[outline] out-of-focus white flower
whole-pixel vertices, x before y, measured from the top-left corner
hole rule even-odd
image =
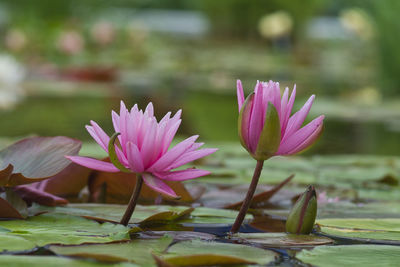
[[[0,55],[0,109],[7,109],[11,108],[20,101],[23,96],[24,96],[24,92],[20,84],[24,79],[26,73],[24,68],[12,57],[8,55]]]
[[[351,8],[345,10],[340,13],[340,21],[343,26],[344,27],[362,39],[367,40],[371,39],[374,35],[374,30],[371,18],[369,16],[366,12],[361,9],[357,8]]]
[[[57,41],[57,47],[60,51],[65,53],[71,55],[77,54],[83,50],[85,43],[83,38],[82,35],[78,32],[74,30],[67,30],[69,31],[62,32],[59,37]]]
[[[97,43],[101,45],[107,45],[113,42],[115,38],[115,30],[113,24],[107,21],[101,21],[94,24],[91,30],[91,36],[93,40]]]
[[[19,51],[23,49],[26,45],[27,43],[27,39],[26,34],[22,31],[18,29],[12,29],[8,31],[5,36],[5,46],[9,49],[13,51]]]
[[[283,11],[279,11],[264,16],[260,19],[258,27],[260,33],[264,38],[271,39],[276,39],[285,36],[289,35],[292,30],[293,26],[293,22],[291,16],[287,12]]]

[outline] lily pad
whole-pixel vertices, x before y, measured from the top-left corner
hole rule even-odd
[[[50,207],[35,205],[29,209],[31,215],[44,212],[59,213],[80,216],[100,221],[119,222],[126,209],[126,205],[104,204],[70,204],[64,207]],[[237,215],[237,211],[219,209],[215,209],[203,207],[198,207],[191,211],[191,216],[188,218],[181,218],[180,223],[212,223],[229,224],[233,223]],[[182,206],[169,206],[165,205],[147,206],[137,205],[130,221],[130,223],[139,223],[150,217],[154,216],[158,213],[163,213],[163,218],[170,217],[170,219],[176,219],[175,214],[179,217],[179,213],[183,212],[188,209],[188,207]],[[251,219],[253,215],[247,215],[246,220]],[[173,213],[165,213],[166,212],[175,212]]]
[[[81,142],[77,140],[61,136],[55,137],[37,137],[27,138],[15,143],[0,151],[0,186],[15,186],[39,181],[55,175],[61,171],[71,163],[68,159],[65,158],[65,155],[77,155],[81,146]],[[10,168],[12,168],[12,173],[10,173]]]
[[[331,244],[335,241],[329,238],[312,235],[298,235],[282,233],[240,233],[232,236],[234,239],[238,239],[238,241],[248,243],[262,247],[269,248],[273,247],[276,248],[288,248],[309,247],[313,247],[323,245]]]
[[[357,238],[366,239],[385,240],[389,240],[400,241],[400,219],[393,218],[381,219],[367,219],[363,218],[357,219],[352,219],[349,218],[345,219],[323,219],[317,221],[321,232],[328,235],[346,238]]]
[[[183,241],[169,247],[167,251],[168,253],[163,259],[168,263],[180,266],[218,265],[231,264],[249,264],[254,263],[262,265],[266,264],[274,260],[276,255],[274,252],[254,247],[237,244],[221,243],[210,241],[190,240],[192,241]]]
[[[173,239],[165,235],[164,237],[155,239],[137,239],[132,241],[119,243],[99,244],[88,244],[76,246],[64,246],[54,245],[49,247],[49,249],[58,255],[70,256],[93,259],[106,262],[118,262],[125,261],[135,263],[141,266],[155,266],[155,262],[152,256],[152,254],[160,255],[169,246]]]
[[[84,267],[133,267],[140,266],[132,263],[122,263],[112,264],[96,262],[96,261],[76,259],[63,257],[51,256],[25,256],[17,255],[19,256],[5,255],[0,255],[0,266],[15,266],[46,267],[54,267],[52,266],[65,267],[75,266]]]
[[[400,246],[368,245],[344,245],[342,246],[323,246],[317,247],[310,251],[308,250],[303,250],[295,256],[296,258],[307,264],[310,264],[314,266],[325,267],[348,266],[372,267],[379,266],[398,266],[400,259]]]
[[[120,240],[125,240],[129,239],[128,228],[121,225],[116,225],[109,223],[100,224],[96,222],[79,217],[59,214],[44,214],[39,216],[31,217],[25,220],[0,221],[0,227],[9,230],[0,232],[0,239],[10,237],[19,237],[30,242],[25,242],[28,246],[20,248],[24,250],[32,248],[31,245],[33,243],[37,246],[43,246],[49,244],[70,244],[93,243],[102,243]],[[0,247],[1,250],[8,250],[7,244],[3,243],[4,247]]]

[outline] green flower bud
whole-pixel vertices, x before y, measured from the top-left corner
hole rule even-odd
[[[317,213],[317,200],[316,193],[314,187],[310,185],[304,193],[302,194],[294,205],[288,216],[286,224],[286,232],[294,234],[310,234],[313,228],[315,221]]]

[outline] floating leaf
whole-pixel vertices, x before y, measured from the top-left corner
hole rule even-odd
[[[198,254],[196,255],[192,255],[180,256],[170,257],[165,259],[165,262],[174,266],[209,266],[230,265],[240,265],[255,264],[255,261],[247,260],[239,257],[214,254]]]
[[[266,203],[273,196],[284,186],[289,182],[292,180],[295,175],[293,174],[287,178],[279,184],[270,190],[254,195],[250,207],[254,208]],[[229,209],[240,209],[241,205],[242,205],[243,201],[242,201],[235,203],[224,207],[224,208]]]
[[[80,216],[98,221],[120,222],[119,221],[126,209],[126,205],[104,204],[70,204],[64,207],[50,207],[35,205],[28,209],[31,215],[45,212],[58,213]],[[237,211],[220,209],[215,209],[203,207],[196,207],[191,213],[190,218],[182,218],[179,223],[194,223],[192,224],[208,223],[229,224],[233,223],[237,215]],[[188,210],[188,207],[182,206],[168,206],[164,205],[148,206],[137,205],[129,223],[139,223],[150,217],[154,216],[158,213],[171,212],[178,213],[178,214]],[[246,221],[254,217],[251,215],[246,215]],[[171,216],[171,213],[166,214]]]
[[[276,254],[271,251],[253,247],[237,244],[210,242],[195,240],[183,241],[169,247],[167,251],[168,253],[163,259],[168,263],[180,266],[186,266],[213,265],[236,264],[245,264],[256,263],[262,265],[266,264],[274,260]]]
[[[317,247],[310,251],[308,250],[303,250],[295,256],[297,258],[307,264],[315,266],[325,267],[348,266],[360,266],[364,267],[387,266],[398,266],[400,259],[400,246],[368,245],[344,245],[342,246],[323,246]]]
[[[27,138],[15,143],[0,151],[0,186],[13,186],[25,184],[46,179],[57,174],[70,164],[69,160],[65,158],[65,155],[76,155],[79,151],[81,146],[81,142],[77,140],[61,136],[55,137],[37,137]],[[11,174],[9,174],[10,164],[13,168]]]
[[[346,218],[344,219],[326,219],[318,220],[317,222],[320,228],[320,231],[333,237],[356,238],[366,239],[385,240],[391,240],[400,241],[400,219],[394,219],[390,218],[386,219],[364,219],[366,218],[356,219]]]
[[[20,215],[25,218],[28,215],[27,206],[26,202],[16,193],[10,188],[5,188],[5,192],[1,194],[0,195],[0,196],[8,202],[13,208],[17,210]],[[2,212],[0,210],[0,217],[4,218],[8,218],[3,216],[2,217]]]
[[[121,225],[118,225],[107,223],[100,224],[96,222],[79,217],[57,214],[44,214],[39,216],[31,217],[25,220],[0,221],[0,227],[9,230],[8,232],[0,232],[0,239],[4,236],[17,236],[34,243],[38,246],[43,246],[49,244],[78,244],[90,242],[95,243],[100,243],[109,242],[117,240],[125,240],[129,238],[128,233],[128,228]]]
[[[111,173],[98,171],[94,171],[89,182],[89,189],[91,196],[92,202],[99,202],[100,191],[105,187],[105,199],[106,203],[120,204],[124,204],[128,203],[136,184],[136,177],[134,173],[125,173],[121,172],[115,173]],[[192,202],[200,196],[192,196],[181,182],[164,181],[181,197],[178,202]],[[156,199],[163,199],[159,194],[145,184],[143,184],[139,199],[139,203],[145,203],[154,204]],[[109,161],[108,159],[104,159],[105,161]],[[169,198],[168,201],[172,201]]]
[[[99,244],[88,244],[76,246],[64,246],[54,245],[49,247],[49,249],[58,255],[71,256],[93,259],[108,262],[119,262],[123,261],[132,262],[142,266],[155,266],[155,262],[152,256],[152,253],[159,255],[169,246],[173,239],[165,235],[164,237],[155,239],[136,239],[132,241],[119,243]]]
[[[18,210],[11,205],[8,201],[0,197],[0,217],[2,218],[19,219],[23,219],[24,217],[20,214]]]
[[[241,233],[231,236],[235,239],[237,239],[241,242],[249,243],[252,245],[256,245],[261,247],[270,248],[290,248],[307,247],[311,247],[330,244],[334,242],[333,240],[325,237],[316,236],[312,235],[300,235],[281,233]]]
[[[68,201],[67,200],[48,193],[42,190],[37,189],[28,185],[24,185],[20,186],[17,186],[13,188],[14,192],[20,196],[25,202],[30,203],[34,202],[40,204],[50,206],[64,205],[68,203]],[[46,181],[41,181],[44,182]]]
[[[131,263],[110,264],[106,263],[102,263],[90,260],[75,259],[71,258],[51,256],[26,256],[20,255],[16,256],[8,255],[0,255],[0,266],[18,266],[41,267],[55,267],[53,266],[62,267],[78,266],[81,267],[138,267],[138,265]]]

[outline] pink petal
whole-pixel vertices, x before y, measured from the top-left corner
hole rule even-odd
[[[164,194],[174,198],[176,198],[178,197],[174,191],[165,183],[160,179],[148,173],[144,173],[142,176],[143,180],[144,180],[145,184],[154,190],[162,194]]]
[[[172,125],[171,125],[169,129],[165,129],[166,132],[163,138],[162,145],[162,155],[164,155],[167,151],[170,146],[171,143],[181,123],[181,120],[179,119]]]
[[[129,167],[132,171],[136,173],[140,173],[144,171],[144,168],[142,159],[141,154],[138,148],[134,143],[130,142],[128,142],[127,145],[127,155],[128,159]]]
[[[185,169],[187,170],[182,170],[164,173],[159,176],[160,177],[166,180],[173,181],[183,181],[196,178],[210,174],[210,172],[208,171],[197,169]]]
[[[174,169],[178,167],[186,164],[193,161],[211,154],[217,151],[218,149],[211,148],[208,148],[204,149],[188,152],[185,153],[181,156],[171,165],[170,165],[169,169]]]
[[[283,138],[282,139],[283,141],[290,137],[290,136],[300,128],[308,114],[314,101],[315,95],[312,95],[307,101],[302,108],[291,117],[290,118],[288,122],[287,127],[285,130],[285,134]]]
[[[113,163],[106,162],[91,158],[78,156],[65,156],[65,157],[78,164],[85,167],[101,171],[110,172],[118,172],[121,171],[112,164]]]
[[[149,102],[145,110],[145,113],[147,113],[149,117],[153,117],[154,115],[154,108],[152,102]]]
[[[254,101],[253,108],[251,113],[249,129],[249,139],[248,139],[251,151],[254,152],[257,146],[259,138],[263,125],[263,119],[264,115],[263,108],[263,87],[261,82],[258,82],[255,91]]]
[[[287,153],[289,155],[298,153],[302,151],[313,144],[318,138],[323,128],[323,124],[322,120],[323,120],[324,116],[319,116],[323,118],[322,119],[319,125],[317,127],[302,143],[292,150]]]
[[[90,122],[92,126],[86,126],[86,128],[89,133],[98,144],[107,152],[108,152],[108,143],[110,138],[109,137],[100,127],[96,122],[92,121],[90,121]]]
[[[129,164],[127,158],[120,148],[116,145],[115,144],[115,149],[118,160],[125,166],[129,166]]]
[[[305,126],[298,130],[285,141],[282,142],[277,154],[282,155],[293,154],[307,147],[307,145],[312,143],[318,136],[318,134],[322,128],[324,116],[323,115],[318,117]]]
[[[127,135],[127,125],[128,111],[123,101],[121,101],[120,112],[120,124],[119,124],[121,136],[120,134],[120,139],[124,154],[125,153],[126,153],[124,145],[122,145],[126,143]]]
[[[150,166],[149,165],[153,157],[153,155],[159,152],[155,150],[155,139],[157,131],[157,123],[155,118],[153,116],[153,119],[151,120],[147,130],[146,129],[146,134],[144,138],[142,147],[141,148],[140,152],[142,156],[143,163],[145,168]]]
[[[240,80],[237,80],[237,95],[239,111],[240,112],[242,106],[245,100],[244,95],[242,84]]]
[[[130,141],[136,144],[137,142],[137,136],[138,128],[140,128],[141,122],[141,120],[139,120],[138,111],[134,109],[132,112],[127,114],[128,118],[127,120],[126,131],[127,131],[126,136],[126,142]]]
[[[120,132],[119,121],[120,119],[118,114],[114,111],[112,111],[112,120],[115,132]]]
[[[285,108],[284,114],[282,117],[281,137],[282,138],[284,137],[286,130],[289,118],[291,114],[295,99],[296,95],[296,85],[294,85],[294,88],[291,95],[289,100]]]
[[[190,137],[183,141],[178,144],[167,152],[148,169],[151,171],[162,171],[169,167],[177,159],[191,147],[198,137],[198,135],[197,135]]]
[[[187,151],[187,152],[191,151],[195,151],[196,150],[205,144],[203,143],[205,142],[201,142],[197,143],[194,143]]]

